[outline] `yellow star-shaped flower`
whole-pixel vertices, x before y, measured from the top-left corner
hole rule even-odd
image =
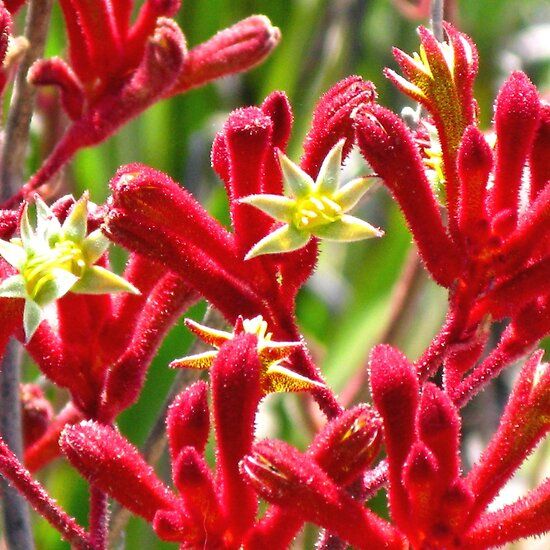
[[[272,334],[267,331],[267,322],[260,316],[250,319],[238,318],[232,333],[207,327],[188,319],[184,320],[186,327],[206,343],[217,349],[175,360],[169,366],[173,368],[207,369],[211,367],[217,355],[219,348],[226,342],[243,333],[254,334],[258,340],[257,349],[259,361],[262,369],[260,375],[263,395],[276,392],[296,392],[310,390],[315,387],[323,387],[322,383],[312,380],[297,373],[284,366],[284,360],[297,349],[302,347],[302,342],[277,342],[272,340]]]
[[[28,341],[44,318],[44,308],[69,292],[88,294],[99,294],[121,292],[140,293],[135,287],[124,279],[102,267],[94,265],[107,249],[110,243],[106,236],[98,229],[87,235],[88,198],[85,194],[73,207],[62,225],[50,208],[39,198],[36,199],[37,217],[36,229],[31,226],[27,205],[25,206],[20,223],[20,237],[5,241],[0,239],[0,255],[19,272],[0,283],[0,297],[11,298],[21,298],[25,300],[24,315],[24,331]]]
[[[284,224],[258,242],[248,253],[244,259],[250,259],[260,255],[289,252],[305,246],[312,237],[336,241],[348,242],[383,236],[383,231],[360,219],[347,214],[358,202],[370,186],[370,181],[366,178],[357,178],[340,187],[342,152],[345,140],[341,140],[334,146],[325,159],[315,181],[298,166],[280,152],[279,157],[284,179],[285,195],[258,194],[242,198],[241,202],[252,205]]]

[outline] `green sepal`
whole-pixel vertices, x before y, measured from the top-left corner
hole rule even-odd
[[[133,285],[121,277],[100,266],[91,266],[85,270],[82,276],[71,289],[73,293],[86,294],[100,294],[124,292],[129,292],[133,294],[140,294],[140,291]]]
[[[240,203],[248,204],[261,210],[272,218],[289,224],[292,220],[296,204],[296,200],[281,195],[263,194],[259,194],[257,195],[251,195],[240,199]]]
[[[43,310],[37,303],[30,299],[25,300],[23,319],[23,325],[27,343],[32,337],[45,316]]]
[[[298,230],[293,226],[285,224],[259,241],[245,256],[245,261],[257,256],[266,254],[283,253],[299,249],[305,245],[310,240],[310,234],[306,232]]]
[[[21,218],[20,225],[20,234],[22,247],[27,248],[31,248],[34,235],[34,232],[31,226],[29,217],[28,208],[28,204],[25,204]]]
[[[43,236],[47,239],[55,235],[59,235],[61,232],[61,224],[49,206],[36,194],[35,200],[37,219],[37,234]]]
[[[283,153],[279,152],[279,160],[282,171],[286,194],[289,194],[297,198],[304,198],[311,194],[314,190],[315,184],[312,178],[297,165],[288,158]]]
[[[360,219],[349,215],[343,215],[340,219],[325,225],[316,227],[311,233],[317,237],[332,241],[347,242],[351,242],[371,238],[383,236],[383,231]]]
[[[345,141],[343,138],[342,140],[338,141],[325,158],[320,169],[316,182],[317,191],[322,194],[332,195],[338,189],[340,182],[342,156],[342,152]]]
[[[26,293],[25,282],[22,276],[20,274],[14,275],[4,280],[0,285],[0,297],[9,298],[26,298]]]

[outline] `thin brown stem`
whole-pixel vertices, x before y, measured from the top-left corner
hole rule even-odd
[[[29,137],[30,124],[34,107],[35,90],[27,80],[27,73],[32,64],[43,55],[44,47],[48,30],[52,4],[52,0],[30,0],[28,8],[25,26],[25,36],[28,41],[29,46],[22,59],[16,74],[12,98],[6,126],[2,154],[0,200],[3,202],[8,199],[18,190],[22,182]]]
[[[198,378],[198,371],[184,370],[178,372],[166,397],[160,412],[151,429],[141,450],[146,461],[153,466],[159,461],[166,447],[167,442],[165,425],[168,408],[178,394]],[[125,529],[131,515],[129,511],[114,502],[113,506],[110,537],[110,546],[115,547]],[[202,323],[208,326],[216,328],[223,328],[227,323],[216,309],[209,307],[203,318]],[[189,355],[201,353],[209,347],[199,339],[195,339],[190,347]]]
[[[444,38],[443,31],[443,23],[445,4],[444,0],[432,0],[431,4],[430,17],[430,24],[434,35],[437,40],[441,42]]]
[[[5,130],[0,178],[0,197],[3,201],[14,194],[22,182],[29,135],[29,130],[34,104],[34,92],[27,80],[27,74],[30,67],[43,53],[47,34],[52,4],[52,0],[30,0],[25,23],[25,35],[29,46],[22,58],[16,75],[11,105]],[[2,400],[0,422],[0,431],[9,447],[18,457],[22,456],[21,419],[19,393],[20,371],[20,355],[17,349],[17,343],[12,341],[8,345],[2,364],[2,371],[0,377],[0,391]],[[9,547],[19,550],[25,550],[34,548],[30,519],[26,502],[13,488],[3,485],[3,508],[5,535]]]
[[[403,322],[407,319],[407,312],[415,297],[417,289],[422,281],[423,271],[416,247],[413,246],[406,257],[401,273],[394,287],[390,300],[390,315],[382,332],[377,340],[381,343],[393,343],[401,330]],[[368,389],[367,378],[367,369],[363,367],[356,372],[342,392],[340,399],[346,408],[352,403],[362,400],[366,395]]]

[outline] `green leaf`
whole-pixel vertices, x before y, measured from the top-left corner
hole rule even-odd
[[[27,255],[25,251],[22,247],[5,240],[0,239],[0,254],[9,264],[18,269],[20,269],[27,259]]]
[[[42,309],[35,301],[28,299],[25,303],[23,319],[23,323],[26,340],[27,342],[31,339],[35,332],[38,327],[44,318],[44,313]]]
[[[338,203],[344,212],[351,210],[359,201],[371,186],[372,182],[371,178],[357,178],[350,181],[337,191],[333,196],[333,200]]]
[[[112,272],[100,266],[92,266],[85,270],[83,275],[74,286],[71,290],[76,293],[85,294],[103,294],[123,292],[129,292],[133,294],[141,294],[138,289],[126,280]]]
[[[279,152],[279,160],[283,174],[285,193],[293,196],[297,198],[303,198],[313,193],[315,184],[311,177],[287,157],[283,153]]]
[[[300,231],[292,226],[285,224],[259,241],[248,253],[245,257],[245,261],[263,254],[283,253],[293,251],[305,246],[310,239],[310,235],[306,232]]]
[[[86,261],[89,265],[93,264],[106,252],[110,244],[109,240],[99,228],[88,235],[80,245]]]
[[[345,242],[350,242],[377,237],[383,236],[383,231],[360,219],[349,215],[343,215],[340,219],[332,223],[317,227],[312,231],[313,235],[326,240]]]
[[[296,200],[280,195],[261,194],[257,195],[252,195],[240,199],[240,203],[248,204],[261,210],[271,217],[277,220],[288,223],[292,221],[294,210],[296,204]]]
[[[26,298],[26,293],[25,282],[22,276],[18,274],[19,275],[14,275],[4,280],[0,285],[0,297],[9,298]]]
[[[87,194],[84,194],[74,205],[62,226],[62,230],[65,236],[76,242],[81,242],[86,237],[87,229],[88,199]]]
[[[339,185],[341,172],[342,154],[343,146],[346,140],[342,139],[333,147],[325,158],[320,169],[316,182],[318,192],[322,194],[331,194],[335,193]]]

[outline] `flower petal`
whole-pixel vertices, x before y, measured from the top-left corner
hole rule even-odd
[[[100,266],[91,266],[85,270],[83,275],[74,286],[72,289],[73,292],[83,294],[102,294],[124,292],[129,292],[133,294],[139,295],[140,291],[133,285],[121,277]]]
[[[316,182],[316,190],[322,194],[333,194],[338,188],[340,181],[343,147],[345,143],[345,139],[340,139],[333,147],[325,158],[320,169]]]
[[[0,239],[0,254],[8,263],[14,267],[19,269],[23,265],[27,258],[27,255],[25,251],[22,247],[11,242]]]
[[[239,202],[251,205],[252,206],[261,210],[274,219],[287,223],[291,222],[296,204],[295,200],[281,195],[261,194],[241,198]]]
[[[278,156],[283,175],[285,191],[285,194],[290,194],[297,198],[305,197],[313,192],[315,185],[311,177],[279,150]]]
[[[85,238],[87,231],[88,198],[86,193],[76,202],[62,225],[62,230],[65,236],[76,242],[80,242]]]
[[[285,392],[294,392],[307,391],[317,387],[325,387],[322,383],[312,380],[293,371],[279,364],[272,364],[265,372],[262,377],[262,390],[264,393]]]
[[[25,303],[23,319],[24,330],[27,342],[31,339],[35,332],[38,327],[44,318],[44,313],[40,306],[36,302],[32,300],[28,299]]]
[[[383,231],[358,218],[344,214],[340,219],[332,223],[317,227],[313,230],[313,235],[328,240],[344,242],[351,242],[376,237],[382,237]]]
[[[82,243],[81,248],[88,264],[93,264],[106,252],[110,244],[109,239],[104,234],[101,229],[97,229],[89,234]]]
[[[1,282],[0,286],[0,297],[9,298],[26,298],[26,291],[24,279],[21,275],[14,275]]]
[[[266,254],[283,253],[299,249],[304,246],[311,239],[309,234],[298,230],[292,226],[285,224],[259,241],[245,256],[245,261],[257,256]]]
[[[352,180],[339,189],[333,196],[333,200],[341,207],[344,212],[351,210],[359,201],[365,193],[366,193],[373,183],[372,178],[357,178]]]
[[[41,281],[35,285],[35,290],[33,294],[35,300],[40,306],[44,306],[53,302],[68,293],[79,279],[78,277],[69,271],[59,268],[53,268],[48,274],[48,278],[43,283]]]
[[[218,350],[213,350],[173,360],[170,364],[170,368],[190,368],[200,370],[210,369],[218,353]]]

